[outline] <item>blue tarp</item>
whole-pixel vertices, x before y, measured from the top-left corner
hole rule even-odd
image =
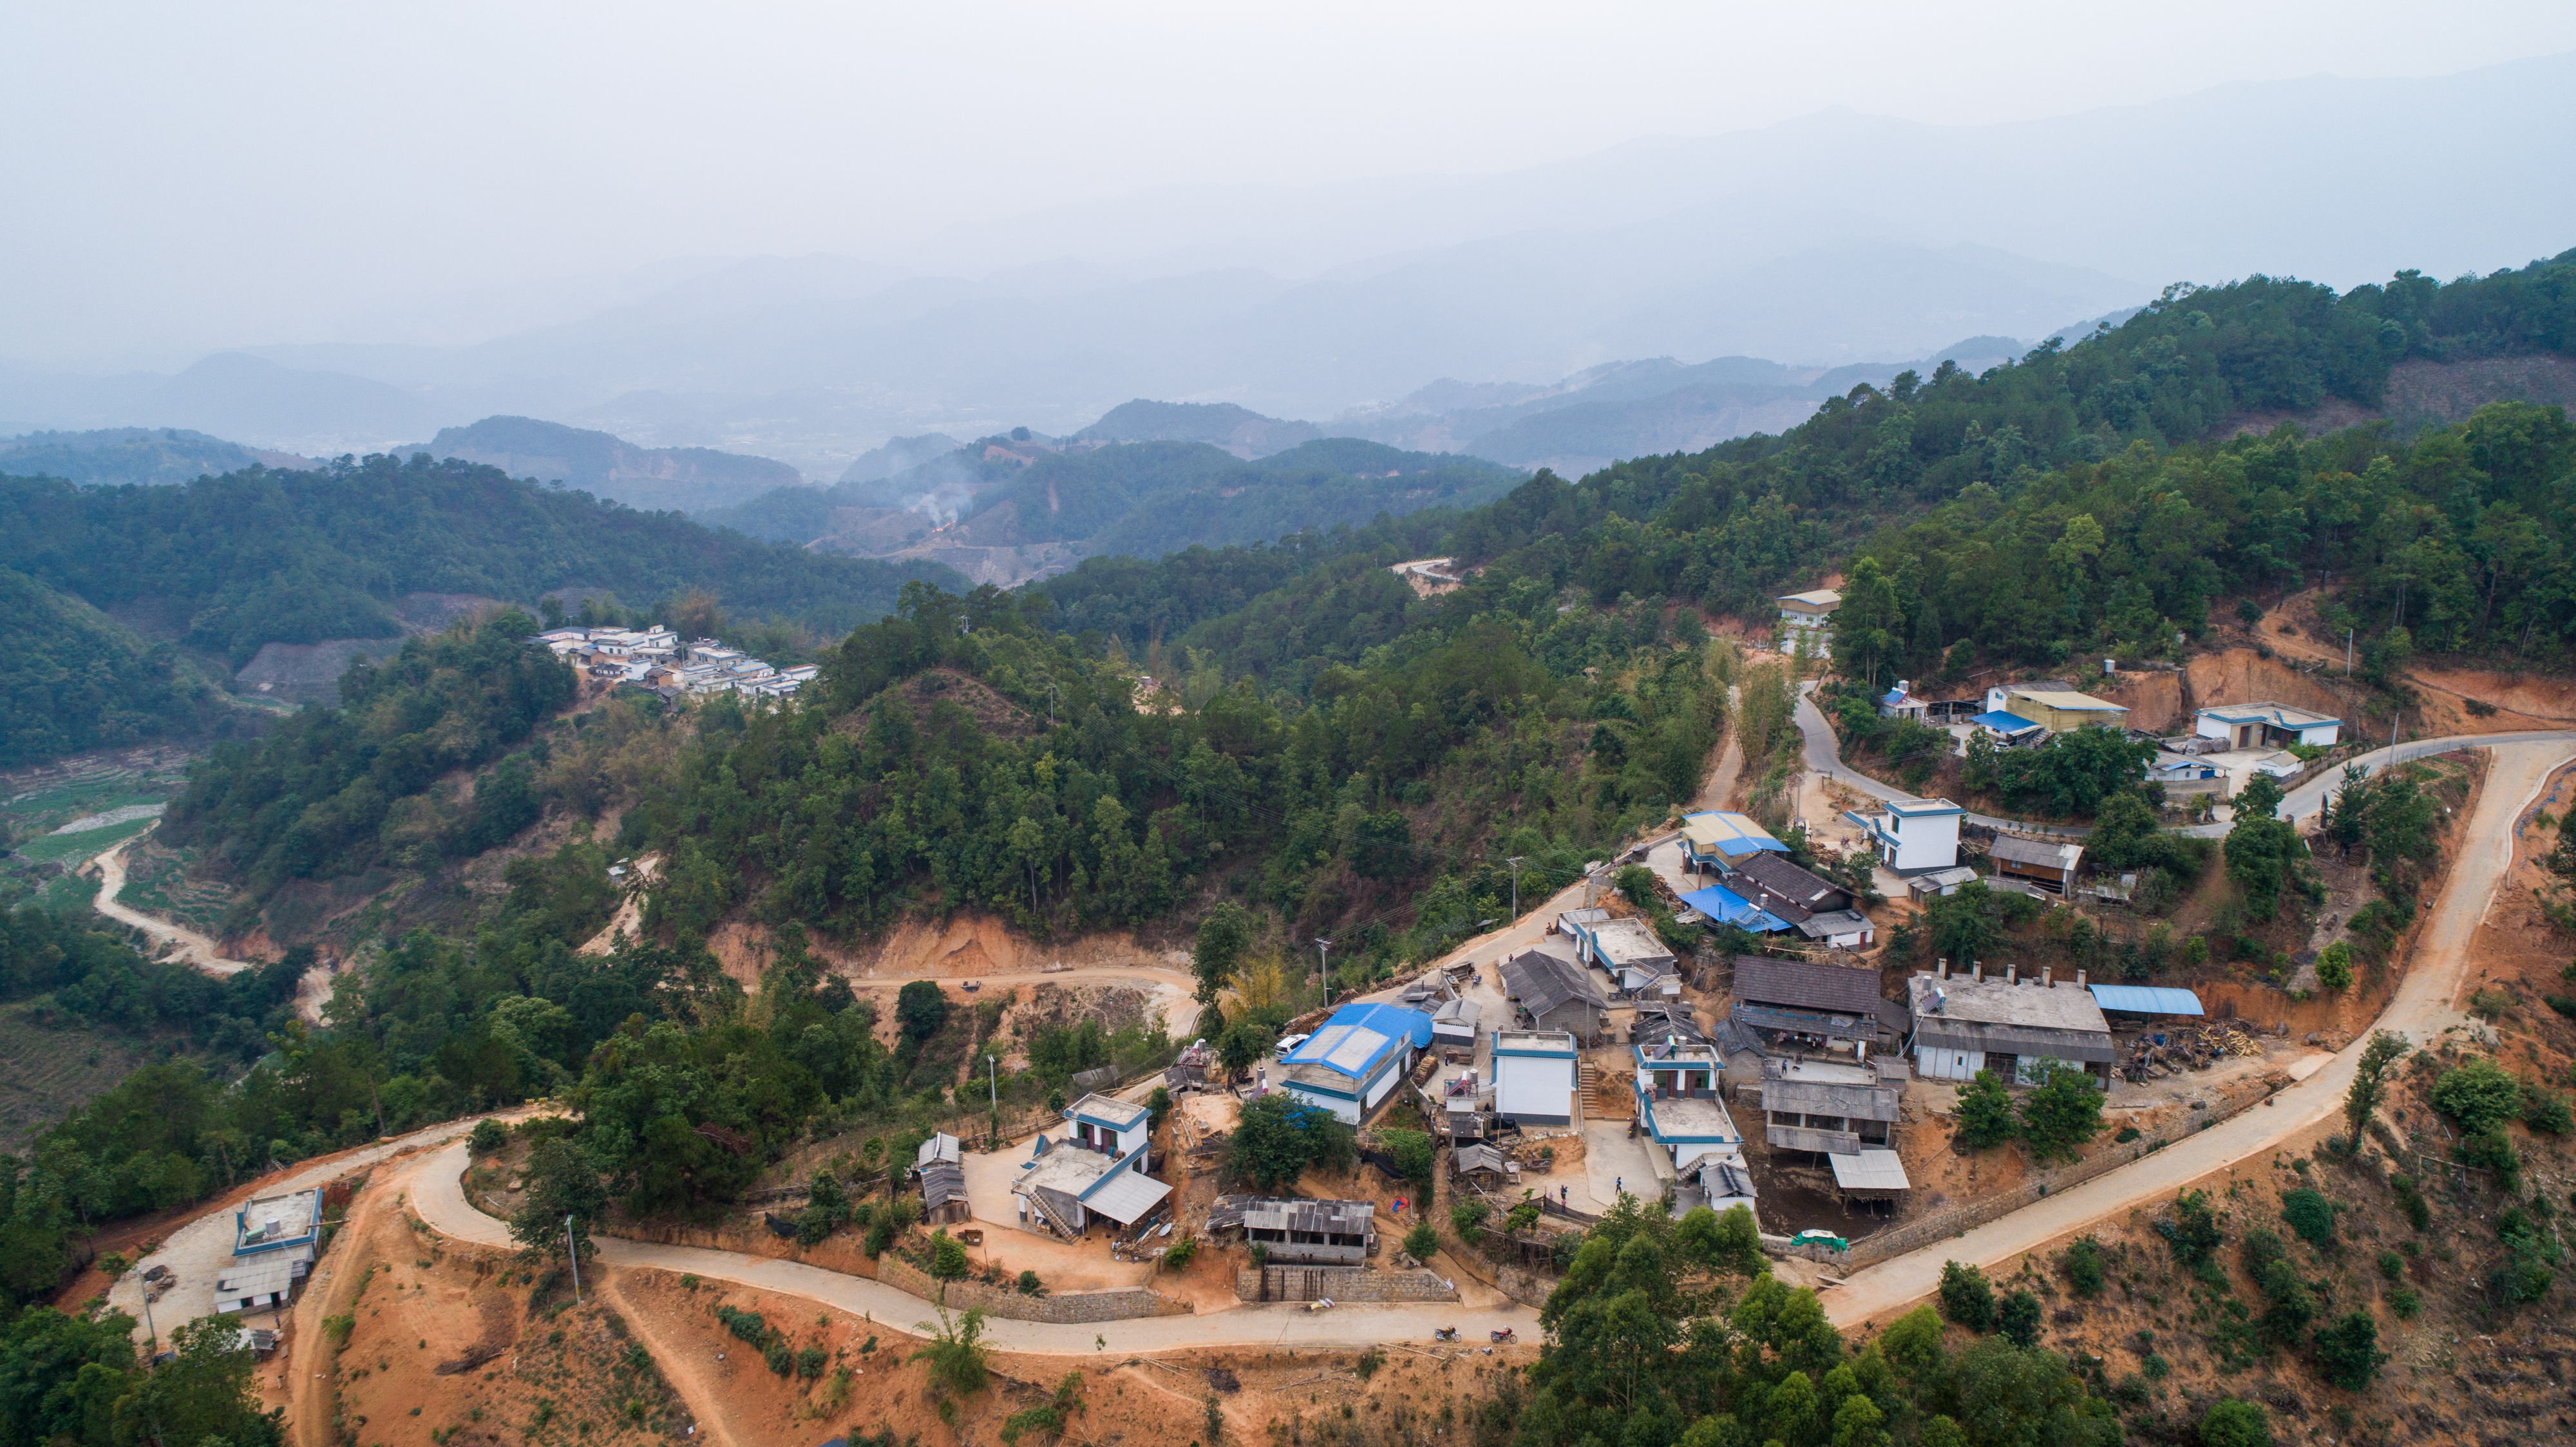
[[[2006,711],[1998,710],[1979,715],[1969,720],[1973,724],[1983,726],[1994,731],[2008,734],[2021,732],[2039,727],[2036,723]]]
[[[1723,887],[1713,885],[1681,896],[1682,903],[1698,909],[1712,919],[1759,933],[1776,932],[1790,928],[1787,923]]]
[[[2188,989],[2110,984],[2091,984],[2089,988],[2097,1003],[2102,1009],[2139,1013],[2190,1016],[2201,1016],[2205,1013],[2195,994]]]

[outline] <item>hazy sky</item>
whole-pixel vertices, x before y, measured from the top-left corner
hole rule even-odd
[[[1866,4],[1222,4],[673,5],[652,4],[12,5],[0,19],[12,80],[1,92],[0,358],[170,363],[206,346],[387,335],[401,308],[458,289],[623,271],[676,257],[833,252],[890,255],[933,227],[1174,181],[1304,181],[1509,168],[1578,155],[1639,135],[1722,133],[1840,105],[1919,120],[1970,123],[2028,118],[2181,94],[2224,81],[2309,75],[2422,76],[2576,48],[2576,7],[2514,0],[2126,6]]]

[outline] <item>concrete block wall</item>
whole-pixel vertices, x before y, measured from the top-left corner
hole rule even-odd
[[[1297,1302],[1330,1299],[1339,1302],[1366,1302],[1459,1301],[1455,1286],[1430,1270],[1376,1271],[1350,1267],[1270,1266],[1238,1269],[1236,1289],[1239,1299]]]
[[[877,1280],[931,1303],[943,1301],[953,1310],[978,1309],[993,1317],[1061,1324],[1082,1324],[1192,1313],[1195,1307],[1141,1287],[1035,1297],[969,1280],[941,1281],[889,1252],[877,1260]]]

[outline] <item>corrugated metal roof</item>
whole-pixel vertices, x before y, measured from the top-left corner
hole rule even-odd
[[[1996,710],[1975,716],[1968,722],[1999,732],[2008,734],[2021,732],[2039,727],[2035,722],[2004,710]]]
[[[1846,1189],[1909,1190],[1910,1184],[1897,1151],[1883,1149],[1865,1148],[1856,1154],[1828,1156],[1837,1184]]]
[[[1801,908],[1812,911],[1831,907],[1823,901],[1847,894],[1842,888],[1779,856],[1759,855],[1737,867],[1736,873],[1751,882],[1783,897]]]
[[[2188,989],[2111,984],[2093,984],[2088,987],[2096,1002],[2104,1009],[2156,1014],[2201,1016],[2206,1013],[2195,994]]]
[[[2073,869],[2083,854],[2082,846],[2069,842],[2054,842],[1999,835],[1991,844],[1990,853],[1993,859],[2052,868]]]
[[[1788,923],[1776,915],[1755,905],[1722,886],[1712,885],[1681,897],[1684,903],[1698,909],[1713,919],[1757,933],[1778,932],[1789,928]]]
[[[1735,957],[1733,995],[1737,1000],[1854,1015],[1872,1015],[1880,999],[1878,970],[1867,967],[1750,956]]]
[[[1579,1000],[1597,1009],[1607,1009],[1607,1000],[1592,986],[1587,976],[1569,961],[1534,949],[1505,961],[1501,967],[1507,993],[1535,1016],[1544,1014],[1569,1001]]]
[[[1787,847],[1749,816],[1736,812],[1708,811],[1687,815],[1682,822],[1682,834],[1690,843],[1703,849],[1716,848],[1730,856],[1754,851],[1786,852]]]
[[[2038,1055],[2096,1063],[2113,1062],[2117,1056],[2107,1033],[2098,1035],[2082,1032],[1976,1022],[1918,1015],[1915,1038],[1917,1045],[2019,1055]]]
[[[1133,1169],[1120,1169],[1112,1172],[1083,1193],[1079,1200],[1086,1210],[1104,1215],[1123,1224],[1132,1224],[1141,1219],[1171,1192],[1169,1185]]]
[[[1315,1064],[1357,1080],[1365,1078],[1389,1053],[1407,1042],[1417,1048],[1429,1045],[1433,1034],[1433,1019],[1422,1011],[1382,1004],[1356,1003],[1343,1006],[1317,1031],[1282,1060],[1283,1065]]]
[[[925,1205],[934,1208],[953,1200],[967,1199],[967,1188],[962,1168],[959,1164],[942,1160],[923,1167],[920,1172],[920,1184]]]

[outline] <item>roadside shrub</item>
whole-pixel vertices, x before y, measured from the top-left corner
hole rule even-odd
[[[775,1374],[783,1377],[791,1375],[795,1366],[793,1349],[783,1340],[774,1340],[762,1346],[762,1353],[765,1364]]]
[[[2284,1219],[2301,1239],[2322,1250],[2333,1241],[2335,1205],[2319,1192],[2309,1187],[2298,1187],[2284,1194],[2282,1207]]]
[[[2526,1081],[2523,1089],[2522,1118],[2527,1127],[2537,1132],[2563,1136],[2576,1129],[2576,1112],[2572,1112],[2567,1097]]]
[[[1993,1330],[1997,1309],[1994,1293],[1982,1270],[1975,1266],[1949,1261],[1943,1267],[1938,1292],[1941,1314],[1950,1321],[1982,1333]]]
[[[712,1312],[734,1337],[757,1346],[769,1339],[770,1329],[763,1316],[758,1313],[745,1311],[718,1303]]]
[[[2156,1229],[2169,1243],[2178,1261],[2187,1266],[2198,1267],[2212,1260],[2223,1239],[2206,1190],[2186,1191],[2178,1200],[2175,1220],[2156,1222]]]
[[[2388,1300],[2391,1310],[2401,1319],[2413,1320],[2421,1311],[2421,1296],[2413,1287],[2401,1286],[2391,1290]]]
[[[1428,1220],[1421,1220],[1408,1232],[1403,1241],[1403,1250],[1419,1261],[1428,1261],[1438,1248],[1439,1240],[1437,1231]]]
[[[1480,1203],[1459,1200],[1451,1208],[1451,1222],[1453,1229],[1463,1241],[1473,1244],[1480,1238],[1487,1215],[1487,1208]]]
[[[2015,1345],[2026,1349],[2036,1347],[2042,1314],[2040,1303],[2030,1291],[2023,1289],[2013,1291],[2002,1299],[1997,1310],[1997,1331]]]
[[[2250,1278],[2260,1285],[2273,1265],[2283,1259],[2286,1253],[2281,1239],[2274,1232],[2258,1227],[2248,1231],[2240,1244],[2240,1263]]]
[[[1990,1071],[1980,1070],[1967,1085],[1957,1087],[1955,1116],[1959,1138],[1972,1149],[1985,1149],[2012,1139],[2019,1127],[2009,1094],[2000,1079]]]
[[[1197,1243],[1195,1237],[1182,1234],[1166,1250],[1160,1262],[1165,1269],[1177,1270],[1185,1268],[1194,1257]]]
[[[2431,1099],[2433,1107],[2456,1122],[2464,1135],[2476,1135],[2519,1115],[2522,1102],[2522,1084],[2492,1061],[2474,1057],[2443,1073],[2432,1086]]]
[[[2380,1251],[2377,1256],[2376,1265],[2384,1279],[2393,1283],[2400,1279],[2404,1270],[2404,1258],[2395,1251]]]
[[[2521,1160],[2501,1125],[2494,1125],[2463,1139],[2458,1148],[2460,1159],[2467,1164],[2494,1172],[2500,1190],[2510,1193],[2517,1188]]]
[[[2259,1404],[2241,1399],[2224,1399],[2212,1405],[2202,1419],[2199,1428],[2200,1447],[2272,1447],[2273,1441],[2265,1411]]]
[[[2316,963],[2319,982],[2325,988],[2339,990],[2347,989],[2354,980],[2350,946],[2347,942],[2339,940],[2328,945],[2320,954]]]
[[[2063,1255],[2071,1289],[2077,1297],[2087,1299],[2098,1297],[2106,1284],[2099,1245],[2090,1237],[2082,1237],[2072,1244]]]
[[[965,1276],[970,1268],[969,1257],[963,1244],[942,1230],[934,1233],[931,1242],[931,1269],[934,1276],[943,1279],[953,1279]]]
[[[1044,1291],[1040,1276],[1033,1270],[1025,1269],[1018,1274],[1015,1287],[1020,1294],[1032,1296],[1042,1295]]]
[[[891,1245],[896,1233],[895,1223],[890,1213],[879,1213],[867,1228],[863,1243],[864,1253],[872,1259],[882,1255]]]
[[[504,1148],[508,1144],[509,1132],[499,1121],[487,1117],[477,1122],[468,1135],[469,1154],[486,1157]]]
[[[795,1376],[805,1380],[819,1380],[829,1359],[827,1350],[818,1344],[799,1349],[795,1355]]]

